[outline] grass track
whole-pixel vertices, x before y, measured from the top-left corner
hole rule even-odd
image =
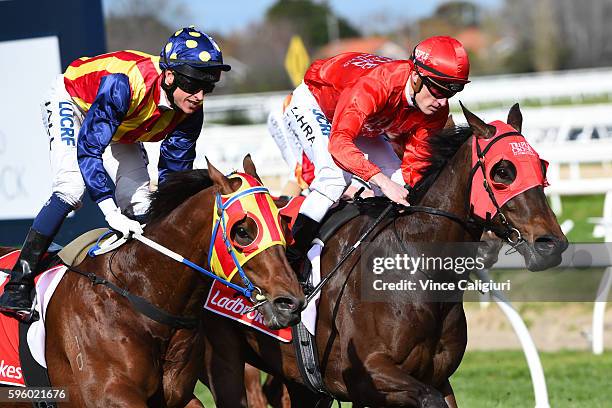
[[[460,407],[477,408],[528,408],[534,406],[533,390],[526,362],[521,351],[513,350],[509,351],[472,351],[467,353],[459,369],[451,379]],[[595,356],[588,352],[576,351],[564,351],[553,353],[540,353],[546,377],[551,408],[572,408],[576,407],[603,408],[612,406],[609,396],[610,380],[612,373],[612,352],[608,352],[601,356]],[[208,408],[215,407],[210,396],[203,386],[199,385],[198,395]],[[345,402],[342,407],[349,407],[352,405]]]

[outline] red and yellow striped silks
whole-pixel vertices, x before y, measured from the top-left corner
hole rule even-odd
[[[113,141],[124,143],[131,143],[139,141],[159,141],[169,134],[186,116],[184,113],[175,111],[174,109],[160,110],[158,106],[160,99],[161,70],[159,66],[159,57],[150,55],[142,52],[129,50],[109,53],[90,58],[84,57],[73,61],[64,74],[64,81],[66,89],[76,103],[84,112],[88,111],[97,94],[101,79],[105,76],[111,74],[125,74],[129,80],[131,91],[131,97],[128,110],[113,137]]]

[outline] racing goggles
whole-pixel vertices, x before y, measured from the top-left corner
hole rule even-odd
[[[445,82],[434,80],[433,78],[426,76],[425,77],[421,75],[418,69],[416,69],[417,74],[423,83],[428,89],[433,96],[438,99],[447,99],[453,97],[457,93],[464,89],[464,84],[460,83]]]
[[[215,82],[208,79],[203,80],[199,80],[182,74],[174,70],[174,79],[176,86],[186,93],[191,94],[195,94],[202,90],[206,94],[210,93],[214,90],[215,86]]]

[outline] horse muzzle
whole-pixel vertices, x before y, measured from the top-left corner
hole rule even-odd
[[[517,246],[517,250],[523,255],[527,268],[531,271],[540,271],[554,267],[560,264],[562,259],[562,253],[568,248],[568,240],[564,237],[559,237],[552,235],[543,235],[536,238],[534,243],[526,242],[522,245]]]
[[[301,314],[304,304],[304,297],[298,298],[292,295],[286,294],[287,295],[277,296],[262,305],[260,309],[264,317],[264,324],[272,329],[279,329],[292,326],[300,322]]]

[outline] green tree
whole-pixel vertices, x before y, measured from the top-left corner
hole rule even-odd
[[[359,31],[350,24],[346,19],[335,16],[329,5],[325,2],[320,4],[315,3],[311,0],[279,0],[269,8],[266,13],[266,22],[274,24],[281,22],[289,22],[296,32],[302,36],[304,40],[309,46],[317,48],[329,42],[330,36],[329,29],[334,30],[334,23],[337,22],[337,33],[340,38],[356,37],[360,36]]]
[[[113,6],[105,20],[107,47],[108,51],[113,51],[129,49],[147,52],[155,55],[159,53],[169,37],[178,27],[172,27],[165,23],[161,16],[181,17],[184,13],[183,9],[172,4],[170,0],[116,0],[112,2]]]

